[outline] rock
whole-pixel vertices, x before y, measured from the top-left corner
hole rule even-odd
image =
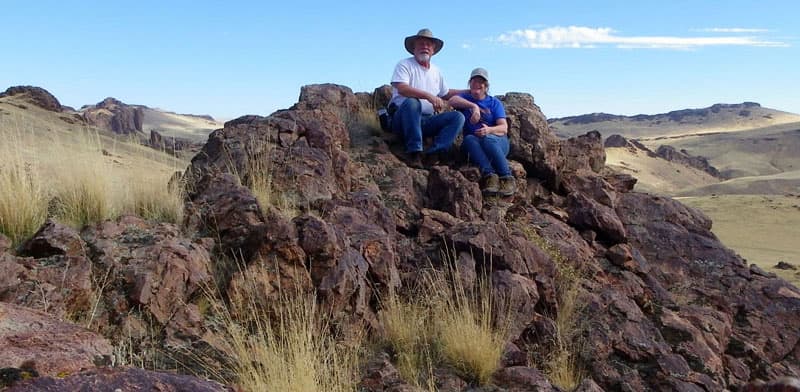
[[[128,105],[114,98],[109,97],[95,105],[89,106],[84,106],[81,110],[83,118],[91,125],[119,134],[134,134],[143,132],[142,125],[144,118],[144,111],[142,107],[132,105]]]
[[[364,376],[359,384],[359,390],[374,392],[412,392],[416,390],[410,385],[403,381],[398,371],[391,362],[388,354],[384,352],[380,352],[368,361],[363,372]]]
[[[521,163],[528,174],[540,179],[551,185],[556,184],[560,181],[558,176],[559,170],[559,155],[560,144],[555,135],[550,131],[546,118],[534,101],[533,97],[529,94],[512,92],[498,98],[503,102],[507,116],[509,127],[508,132],[511,148],[508,158]]]
[[[600,133],[596,131],[592,131],[583,135],[571,138],[561,143],[561,148],[559,152],[559,168],[561,175],[590,171],[596,173],[601,173],[605,165],[606,154],[602,142],[602,137]]]
[[[18,253],[21,256],[28,256],[36,258],[43,258],[55,256],[86,257],[85,244],[76,231],[70,227],[56,222],[49,218],[42,227],[28,240],[21,244]]]
[[[478,183],[468,181],[458,172],[451,169],[445,166],[435,166],[430,171],[427,192],[431,202],[429,208],[442,211],[447,212],[459,219],[470,221],[479,218],[482,207],[483,200]]]
[[[685,150],[678,151],[674,147],[667,145],[660,145],[654,154],[668,161],[677,163],[703,171],[714,177],[721,178],[719,170],[712,166],[705,157],[699,156],[692,156]]]
[[[97,368],[64,377],[60,376],[41,377],[21,382],[6,391],[11,392],[36,391],[45,392],[76,391],[125,391],[142,390],[166,392],[233,392],[233,389],[213,381],[203,380],[197,377],[145,370],[138,368]]]
[[[25,308],[0,301],[0,350],[3,354],[0,358],[0,368],[32,368],[41,376],[61,376],[92,368],[99,364],[109,363],[113,349],[106,339],[92,332],[73,324],[58,321],[46,313]]]
[[[800,392],[800,379],[792,377],[786,377],[765,383],[763,382],[756,382],[746,385],[742,390],[742,392]]]
[[[586,229],[595,231],[600,239],[609,243],[614,244],[626,241],[627,237],[625,228],[616,213],[613,209],[594,200],[587,198],[584,194],[578,193],[572,193],[568,196],[567,203],[567,210],[569,214],[569,223],[579,229]]]
[[[544,392],[549,391],[558,391],[558,389],[554,388],[543,374],[535,368],[518,366],[499,369],[493,377],[493,381],[498,385],[505,388],[510,392],[536,391],[540,391]]]
[[[0,98],[10,96],[21,96],[24,100],[44,109],[55,112],[62,112],[62,107],[58,99],[49,92],[41,87],[29,86],[13,86],[6,89],[5,92],[0,94]]]
[[[783,261],[779,261],[774,267],[775,269],[788,270],[797,270],[797,267],[794,265]]]

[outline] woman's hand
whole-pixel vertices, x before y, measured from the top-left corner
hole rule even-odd
[[[492,128],[485,124],[482,124],[482,127],[474,131],[474,134],[479,137],[483,137],[492,133],[491,130]]]
[[[475,105],[474,105],[471,110],[470,121],[473,124],[477,124],[480,120],[481,116],[481,112],[479,106]]]

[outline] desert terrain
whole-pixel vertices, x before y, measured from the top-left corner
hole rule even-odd
[[[630,174],[637,178],[636,190],[675,197],[683,203],[701,210],[713,220],[712,231],[728,246],[752,263],[795,284],[800,283],[800,276],[795,270],[775,268],[781,261],[800,268],[800,247],[797,242],[800,219],[800,144],[800,116],[763,107],[752,102],[732,105],[721,104],[702,109],[688,109],[654,115],[622,116],[594,114],[549,120],[551,126],[562,138],[597,129],[605,138],[615,134],[640,143],[653,152],[663,145],[669,145],[692,156],[703,157],[719,172],[718,177],[700,169],[664,159],[645,150],[631,146],[606,148],[608,167],[619,172]]]

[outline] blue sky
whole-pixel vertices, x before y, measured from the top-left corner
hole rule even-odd
[[[425,26],[446,42],[443,50],[435,58],[451,88],[465,88],[470,70],[480,65],[490,71],[492,95],[515,91],[530,93],[548,118],[595,112],[620,114],[659,113],[677,109],[706,107],[716,103],[755,101],[772,108],[800,114],[800,1],[761,1],[501,1],[489,2],[377,1],[314,2],[310,1],[142,1],[129,2],[4,0],[0,42],[0,91],[11,85],[37,85],[50,91],[65,105],[79,107],[112,96],[128,103],[145,105],[183,113],[208,114],[225,120],[248,114],[266,115],[296,103],[301,85],[316,83],[338,83],[359,91],[369,91],[389,81],[395,63],[406,55],[402,40]]]

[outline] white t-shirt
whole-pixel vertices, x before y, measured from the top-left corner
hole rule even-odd
[[[440,97],[445,96],[449,91],[437,66],[431,63],[430,68],[426,68],[420,65],[413,57],[409,57],[400,61],[395,68],[391,81],[393,83],[398,82],[405,83],[412,87],[425,91]],[[420,99],[422,114],[434,114],[433,106],[428,100]],[[393,87],[391,103],[392,102],[399,106],[407,97],[399,95],[397,88]]]

